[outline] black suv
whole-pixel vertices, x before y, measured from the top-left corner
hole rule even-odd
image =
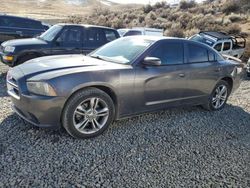
[[[83,25],[71,24],[58,24],[53,26],[40,36],[36,38],[13,40],[2,43],[0,49],[1,61],[6,64],[10,66],[15,66],[20,64],[28,60],[38,57],[50,55],[76,54],[87,54],[101,46],[120,37],[116,30],[110,28],[98,26]]]
[[[44,32],[50,27],[39,21],[27,18],[18,17],[14,16],[4,15],[0,15],[0,44],[5,41],[13,39],[24,38],[30,38],[39,35]]]

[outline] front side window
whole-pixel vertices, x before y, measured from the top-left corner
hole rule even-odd
[[[57,39],[57,42],[62,43],[69,44],[70,42],[70,44],[74,43],[78,44],[79,43],[80,45],[81,41],[81,29],[79,28],[67,28],[63,30],[63,31]]]
[[[163,66],[164,65],[182,64],[183,64],[183,43],[181,42],[163,42],[157,46],[148,56],[152,57],[156,57],[160,59]]]
[[[55,25],[53,26],[45,32],[40,36],[38,37],[41,39],[46,41],[50,41],[50,42],[55,39],[55,38],[62,29],[63,27],[59,25]]]
[[[208,60],[208,54],[207,49],[201,46],[194,44],[188,44],[188,62],[191,63],[207,62]]]
[[[224,42],[223,51],[226,51],[231,49],[231,43],[229,42]]]
[[[221,51],[222,47],[222,43],[219,43],[215,45],[214,48],[216,50],[219,52]]]
[[[117,63],[128,64],[130,63],[137,57],[153,43],[155,41],[150,40],[134,38],[128,38],[130,39],[124,38],[120,38],[105,45],[89,55],[89,56],[106,60]]]

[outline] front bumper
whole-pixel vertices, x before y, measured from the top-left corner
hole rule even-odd
[[[19,98],[15,97],[9,93],[13,104],[12,108],[20,117],[34,125],[40,127],[51,127],[55,128],[61,126],[61,122],[60,122],[62,110],[65,100],[63,97],[52,97],[36,96],[32,96],[20,95]]]

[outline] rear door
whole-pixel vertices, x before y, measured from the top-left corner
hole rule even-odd
[[[187,59],[187,64],[188,66],[186,70],[187,75],[186,79],[188,80],[186,94],[188,97],[190,99],[183,102],[190,104],[189,103],[193,104],[195,103],[200,104],[204,102],[210,94],[212,91],[218,78],[219,78],[221,73],[221,69],[220,65],[216,60],[216,58],[217,54],[211,50],[202,45],[195,43],[187,42],[185,46],[185,52]]]
[[[58,36],[57,37],[53,42],[51,52],[53,55],[68,54],[78,54],[82,53],[82,47],[83,31],[83,27],[79,26],[65,26]]]

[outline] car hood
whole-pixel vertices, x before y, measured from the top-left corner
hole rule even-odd
[[[3,43],[2,42],[2,46],[15,46],[13,47],[22,46],[29,45],[29,46],[33,45],[31,46],[38,45],[43,45],[47,44],[47,42],[43,40],[36,38],[29,38],[27,39],[22,39],[10,40]]]
[[[69,72],[80,71],[86,71],[90,70],[92,71],[112,69],[123,67],[126,65],[124,65],[112,63],[97,59],[82,55],[61,55],[59,56],[50,56],[38,58],[28,61],[27,62],[16,67],[13,69],[19,69],[26,77],[27,78],[38,75],[39,74],[52,72],[50,73],[56,73],[65,71]]]

